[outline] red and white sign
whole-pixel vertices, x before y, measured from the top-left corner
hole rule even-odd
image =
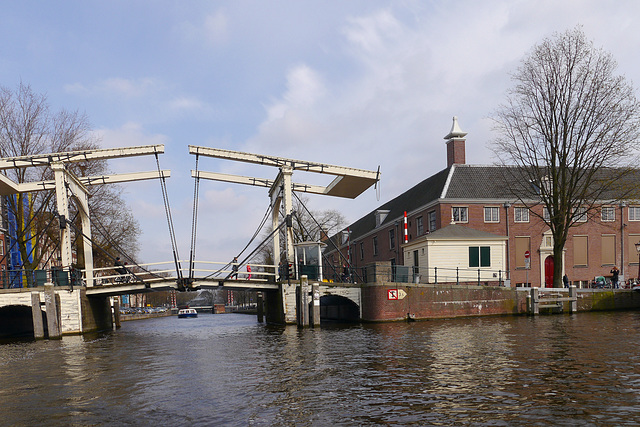
[[[526,250],[528,251],[525,251],[524,255],[525,259],[529,259],[530,257],[530,251]]]
[[[398,300],[399,298],[399,296],[398,289],[389,289],[388,292],[388,300]]]

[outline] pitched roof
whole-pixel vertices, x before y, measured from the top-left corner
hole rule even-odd
[[[380,225],[383,226],[389,224],[398,218],[403,216],[404,211],[411,211],[427,204],[439,198],[442,192],[449,173],[449,169],[445,169],[419,183],[410,189],[379,207],[376,211],[381,210],[387,210],[389,212],[385,219]],[[351,238],[355,239],[376,228],[376,223],[375,212],[374,210],[350,225]]]

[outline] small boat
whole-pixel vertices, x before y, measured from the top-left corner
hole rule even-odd
[[[195,318],[199,315],[198,314],[196,310],[192,308],[188,308],[184,309],[180,309],[178,313],[178,318]]]

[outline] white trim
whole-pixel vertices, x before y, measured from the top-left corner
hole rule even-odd
[[[448,191],[449,186],[453,176],[453,174],[457,165],[455,164],[454,163],[451,167],[441,194],[440,199],[445,199]]]

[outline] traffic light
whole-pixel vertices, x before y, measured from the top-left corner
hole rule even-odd
[[[294,266],[291,262],[288,266],[287,277],[291,279],[295,279]]]

